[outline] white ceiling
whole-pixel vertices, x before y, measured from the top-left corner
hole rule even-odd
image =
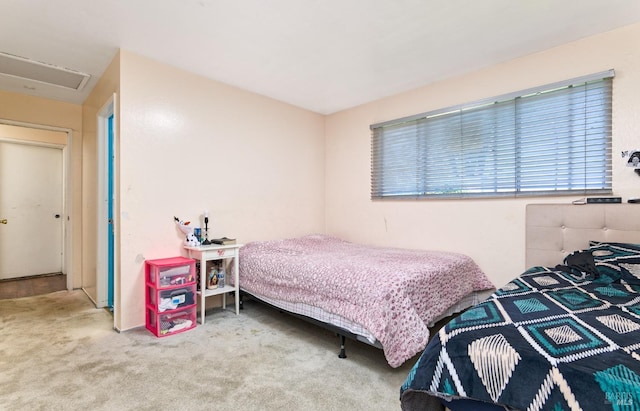
[[[640,0],[279,0],[0,0],[0,51],[91,74],[92,78],[81,92],[0,76],[0,89],[81,104],[116,53],[121,48],[226,83],[323,114],[328,114],[474,70],[640,21]]]

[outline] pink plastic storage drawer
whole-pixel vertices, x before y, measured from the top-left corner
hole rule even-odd
[[[146,326],[152,333],[158,337],[164,337],[186,331],[195,327],[196,325],[196,306],[192,306],[191,308],[163,313],[157,313],[151,308],[147,307],[147,317]]]
[[[147,260],[145,266],[146,275],[147,281],[157,288],[178,286],[179,285],[184,285],[195,282],[195,260],[182,257],[172,257],[163,259]]]
[[[147,287],[148,294],[147,297],[147,304],[153,306],[157,312],[163,312],[187,307],[196,304],[196,283],[192,283],[189,285],[157,289],[153,287]]]

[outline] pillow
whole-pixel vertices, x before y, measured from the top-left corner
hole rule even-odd
[[[640,244],[590,241],[590,249],[599,272],[604,275],[614,278],[616,282],[624,281],[628,283],[640,284]]]

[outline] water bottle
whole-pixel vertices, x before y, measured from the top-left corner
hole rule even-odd
[[[218,273],[218,288],[223,288],[225,284],[225,269],[223,268],[221,268]]]

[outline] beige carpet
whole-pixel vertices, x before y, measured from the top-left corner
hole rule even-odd
[[[96,309],[82,291],[62,291],[46,295],[0,301],[0,410],[347,410],[399,410],[399,388],[417,358],[396,369],[389,368],[381,351],[365,344],[347,340],[347,359],[338,359],[339,341],[335,334],[252,301],[245,301],[245,309],[237,317],[233,312],[215,309],[208,312],[206,324],[183,333],[158,339],[144,328],[118,333],[112,330],[112,316],[103,309]]]

